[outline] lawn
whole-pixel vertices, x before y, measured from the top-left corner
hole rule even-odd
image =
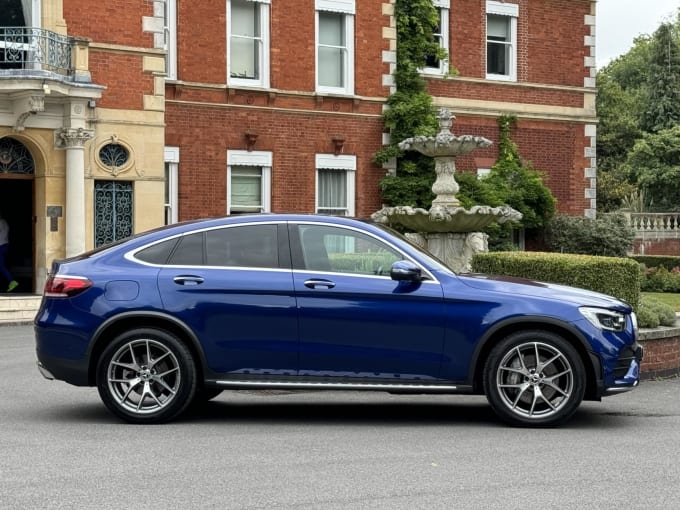
[[[665,293],[647,292],[643,292],[642,295],[662,302],[672,307],[676,312],[680,312],[680,294],[676,293]]]

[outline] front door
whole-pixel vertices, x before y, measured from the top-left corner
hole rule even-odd
[[[35,289],[34,274],[34,250],[35,242],[34,235],[35,231],[34,226],[35,215],[34,210],[34,161],[28,149],[20,142],[11,138],[5,137],[0,140],[0,212],[9,225],[9,248],[5,262],[11,276],[19,284],[11,293],[33,293]],[[0,273],[0,294],[8,290],[8,284]]]
[[[442,360],[444,329],[443,293],[440,284],[433,281],[417,283],[393,281],[388,274],[392,263],[403,258],[400,253],[380,240],[350,228],[311,223],[299,225],[293,229],[292,242],[299,243],[292,251],[294,259],[294,282],[299,314],[300,347],[299,376],[358,378],[377,380],[431,380],[438,377]]]

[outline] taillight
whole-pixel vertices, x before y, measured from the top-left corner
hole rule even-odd
[[[93,285],[89,279],[83,277],[67,276],[60,276],[50,276],[47,280],[44,289],[44,295],[47,297],[53,297],[62,298],[75,296],[85,291]]]

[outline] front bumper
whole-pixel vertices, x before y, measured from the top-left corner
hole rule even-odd
[[[603,396],[613,395],[629,391],[637,387],[639,383],[641,362],[644,356],[644,350],[642,346],[637,343],[623,349],[620,354],[613,371],[613,385],[609,385],[603,389]]]

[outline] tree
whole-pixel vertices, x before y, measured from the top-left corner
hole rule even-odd
[[[641,121],[641,127],[648,132],[656,132],[676,126],[680,123],[680,47],[678,43],[675,27],[669,23],[663,23],[654,34],[651,45],[651,58],[648,73],[647,71],[646,93],[643,97],[643,109]]]
[[[662,130],[657,133],[648,133],[634,145],[628,156],[623,169],[631,181],[636,182],[648,198],[652,209],[658,211],[680,211],[680,124],[668,129]]]

